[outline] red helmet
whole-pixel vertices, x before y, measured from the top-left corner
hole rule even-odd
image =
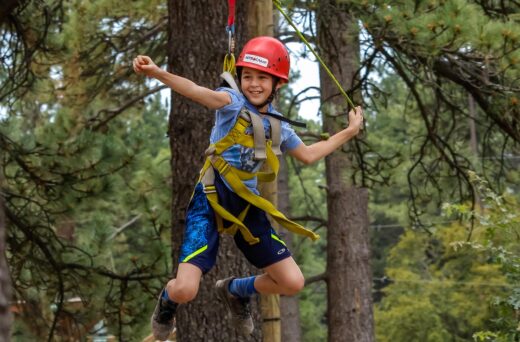
[[[247,42],[239,56],[238,61],[236,64],[237,67],[247,67],[262,71],[277,77],[281,79],[283,83],[288,82],[290,63],[290,59],[289,54],[283,43],[273,37],[265,36],[261,36],[252,39]]]

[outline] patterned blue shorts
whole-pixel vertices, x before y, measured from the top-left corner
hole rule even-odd
[[[200,268],[206,274],[215,264],[218,250],[219,238],[214,213],[204,193],[202,184],[198,183],[195,188],[194,193],[187,210],[185,233],[180,255],[179,262],[188,262]],[[286,258],[292,255],[285,244],[273,228],[268,220],[265,212],[257,207],[251,206],[243,222],[255,237],[259,238],[261,242],[251,245],[245,241],[241,233],[237,232],[234,236],[235,243],[249,262],[258,268],[262,269]],[[247,202],[227,188],[216,172],[215,183],[220,204],[236,217],[247,206]],[[230,222],[224,220],[224,227],[231,226]]]

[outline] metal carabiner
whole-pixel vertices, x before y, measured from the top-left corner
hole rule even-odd
[[[228,54],[232,55],[233,54],[234,54],[235,43],[234,38],[234,34],[232,29],[228,29]]]

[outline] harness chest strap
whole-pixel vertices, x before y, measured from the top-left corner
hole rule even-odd
[[[246,111],[244,109],[240,115],[241,116],[247,115],[249,118],[253,128],[254,150],[254,160],[264,160],[267,158],[266,151],[266,141],[264,127],[262,120],[260,116],[254,114],[250,114]]]
[[[236,169],[235,170],[242,179],[250,179],[256,176],[259,181],[266,182],[273,181],[276,177],[279,166],[278,160],[271,147],[272,140],[265,140],[264,127],[260,119],[260,122],[256,129],[257,135],[263,135],[264,139],[255,141],[250,135],[245,134],[246,129],[252,124],[253,126],[253,134],[255,131],[255,121],[249,121],[250,116],[258,116],[251,114],[245,109],[244,109],[239,116],[235,124],[226,136],[214,144],[210,145],[205,153],[208,156],[213,154],[220,155],[232,145],[237,144],[251,148],[255,148],[255,146],[260,140],[264,145],[260,153],[265,155],[264,158],[272,171],[268,172],[249,173]],[[280,125],[278,121],[278,125],[272,125],[272,136],[278,132],[280,132]],[[255,149],[255,156],[259,154],[258,149]],[[279,137],[275,140],[279,141]]]
[[[254,160],[262,160],[266,159],[266,143],[264,127],[262,119],[260,116],[250,113],[246,110],[243,110],[241,114],[246,120],[250,121],[253,127],[254,147]],[[273,117],[267,116],[270,126],[271,147],[275,155],[281,155],[282,153],[280,149],[281,139],[281,125],[280,121]]]

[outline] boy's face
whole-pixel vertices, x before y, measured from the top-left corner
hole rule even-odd
[[[252,105],[258,106],[264,103],[268,98],[273,90],[273,76],[269,74],[252,68],[244,67],[241,74],[241,88],[243,93]],[[261,108],[260,110],[265,110],[265,108]],[[277,85],[277,89],[278,87],[281,85]]]

